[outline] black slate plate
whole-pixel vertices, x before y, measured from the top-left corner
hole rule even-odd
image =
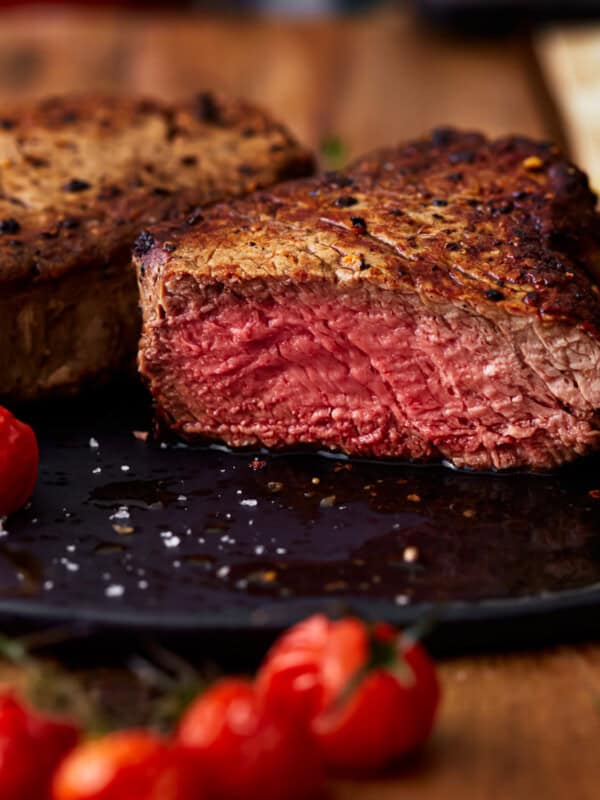
[[[459,474],[446,468],[342,461],[311,454],[257,456],[141,440],[132,433],[150,428],[150,408],[138,388],[123,388],[95,397],[31,411],[27,415],[38,431],[42,457],[40,482],[30,506],[6,522],[8,534],[0,538],[0,622],[22,626],[59,622],[84,623],[96,630],[179,635],[203,634],[203,643],[233,642],[223,631],[251,639],[262,631],[269,635],[315,609],[353,610],[405,624],[432,613],[439,621],[436,642],[440,648],[458,650],[548,641],[598,633],[600,601],[600,491],[600,460],[592,458],[552,476]]]

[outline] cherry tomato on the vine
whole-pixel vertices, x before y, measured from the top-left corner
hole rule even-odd
[[[198,785],[192,783],[185,759],[178,751],[150,732],[141,729],[117,732],[98,739],[88,740],[72,751],[59,768],[54,778],[52,800],[200,800],[203,796]]]
[[[0,799],[5,800],[48,800],[51,781],[54,771],[65,755],[76,745],[79,738],[79,732],[76,726],[68,721],[43,715],[26,707],[12,694],[0,695]]]
[[[239,679],[225,679],[218,682],[195,701],[182,719],[177,736],[179,744],[195,762],[200,779],[204,780],[208,797],[212,800],[313,800],[324,795],[324,776],[313,742],[307,732],[292,719],[264,706],[251,682]]]
[[[36,437],[31,427],[15,418],[8,410],[0,406],[0,516],[7,516],[22,507],[32,494],[37,478],[39,455]]]
[[[434,665],[422,646],[407,634],[398,634],[388,625],[369,626],[354,617],[333,621],[319,614],[295,626],[276,642],[257,676],[258,691],[268,705],[279,709],[302,722],[311,730],[324,761],[330,769],[343,774],[377,771],[423,745],[431,731],[439,701],[440,689]]]

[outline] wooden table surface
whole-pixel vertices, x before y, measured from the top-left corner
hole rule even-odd
[[[199,87],[214,87],[241,94],[272,109],[302,140],[316,148],[325,137],[340,136],[349,155],[419,133],[436,124],[451,123],[496,134],[510,132],[559,137],[561,132],[545,93],[532,52],[525,39],[470,41],[423,29],[408,13],[385,9],[367,17],[300,22],[152,16],[109,12],[88,16],[72,11],[11,11],[0,17],[0,102],[59,91],[95,88],[123,92],[144,92],[169,97],[184,96]],[[540,653],[462,658],[441,664],[445,698],[437,731],[426,753],[396,776],[376,783],[342,784],[335,787],[335,800],[558,800],[591,800],[600,797],[600,646],[584,645]]]

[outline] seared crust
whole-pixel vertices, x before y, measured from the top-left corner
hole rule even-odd
[[[480,134],[438,129],[425,139],[369,155],[344,172],[296,182],[253,194],[249,199],[218,205],[183,225],[158,227],[137,254],[143,294],[159,284],[159,299],[168,305],[178,292],[178,283],[193,278],[204,283],[271,278],[299,281],[319,279],[354,284],[361,282],[443,298],[477,309],[488,308],[580,325],[597,335],[600,330],[599,292],[593,275],[600,276],[600,228],[595,198],[583,173],[563,158],[554,145],[511,136],[490,142]]]
[[[174,106],[154,101],[87,96],[47,99],[30,108],[3,109],[0,113],[0,283],[25,283],[55,278],[75,268],[88,268],[119,260],[125,256],[141,227],[191,212],[197,205],[245,193],[287,177],[309,174],[313,160],[278,123],[251,105],[203,92],[188,103]]]

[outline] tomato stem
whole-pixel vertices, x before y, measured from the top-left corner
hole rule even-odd
[[[405,650],[413,644],[421,641],[425,638],[430,635],[433,630],[437,627],[440,615],[438,609],[433,609],[408,628],[404,629],[399,635],[398,643],[400,650]]]
[[[21,666],[29,664],[31,660],[26,647],[23,643],[16,639],[12,639],[4,635],[0,634],[0,656],[14,664]]]

